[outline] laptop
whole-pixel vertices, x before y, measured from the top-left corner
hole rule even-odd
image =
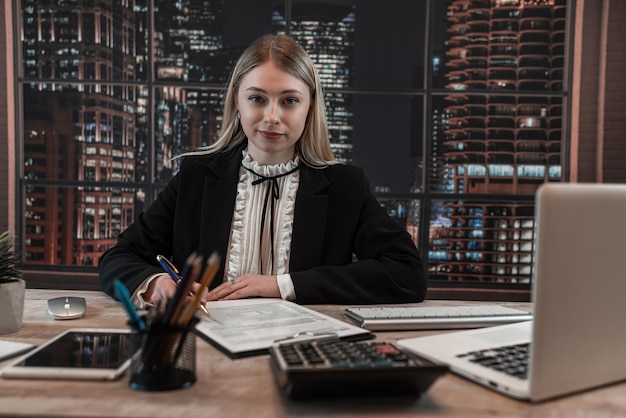
[[[539,187],[536,196],[536,238],[532,300],[533,321],[398,340],[398,345],[426,359],[448,365],[451,371],[494,390],[518,399],[536,402],[620,381],[626,379],[626,329],[624,325],[626,317],[626,184],[549,184]],[[508,353],[504,363],[497,358],[503,352]],[[526,352],[528,356],[527,366],[522,363]]]

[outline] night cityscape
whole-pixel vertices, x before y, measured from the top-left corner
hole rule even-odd
[[[289,33],[311,54],[324,84],[332,148],[338,160],[364,168],[381,203],[410,232],[428,263],[431,281],[444,284],[461,282],[528,286],[532,272],[534,209],[532,197],[539,184],[562,179],[563,72],[566,59],[566,0],[493,0],[401,1],[388,6],[368,1],[281,1],[155,0],[151,11],[146,1],[21,0],[21,80],[23,106],[25,247],[28,265],[95,267],[102,252],[114,244],[117,235],[143,210],[178,169],[179,154],[214,142],[221,126],[221,93],[235,61],[252,40],[265,33]]]

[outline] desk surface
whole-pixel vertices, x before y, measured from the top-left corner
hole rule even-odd
[[[531,404],[510,399],[449,373],[438,379],[425,395],[418,399],[369,398],[305,401],[292,401],[282,396],[275,385],[270,369],[267,355],[232,360],[199,338],[197,345],[198,380],[191,388],[167,392],[139,392],[129,388],[127,374],[121,380],[110,382],[60,381],[0,379],[0,415],[11,416],[152,417],[236,417],[275,418],[292,416],[307,417],[426,417],[540,416],[597,417],[626,415],[626,382],[538,404]],[[127,317],[117,302],[100,292],[44,290],[27,289],[23,328],[16,333],[0,335],[2,339],[39,344],[68,328],[85,327],[103,327],[125,328]],[[55,321],[47,313],[47,299],[67,295],[84,296],[88,306],[85,318],[69,321]],[[396,339],[428,334],[435,331],[377,332],[377,339],[392,341]],[[334,317],[351,322],[343,314],[344,306],[318,305],[313,308]],[[422,306],[453,305],[455,301],[425,301]],[[510,306],[529,309],[528,303],[506,303]]]

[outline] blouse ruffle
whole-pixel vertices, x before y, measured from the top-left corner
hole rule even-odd
[[[241,263],[242,254],[254,254],[253,248],[242,248],[242,246],[258,246],[258,239],[249,239],[246,243],[241,241],[245,222],[249,225],[260,225],[263,209],[262,205],[252,211],[256,219],[245,219],[246,204],[254,204],[249,198],[253,186],[252,182],[256,176],[244,168],[247,168],[264,176],[273,176],[285,173],[297,167],[299,163],[299,157],[285,163],[273,165],[260,165],[257,161],[253,161],[246,150],[244,150],[242,164],[240,171],[231,231],[231,240],[229,248],[228,265],[225,280],[231,280],[245,273],[263,273],[258,271],[257,259],[252,264]],[[275,260],[270,264],[270,252],[266,250],[267,259],[263,259],[263,266],[273,265],[272,274],[283,274],[288,272],[296,194],[299,182],[299,172],[298,170],[284,177],[284,182],[281,182],[279,197],[281,204],[277,206],[283,210],[275,214],[275,223],[274,227],[275,235]],[[269,213],[266,217],[266,223],[270,222]],[[269,183],[264,186],[269,188]],[[268,223],[265,228],[270,228]],[[261,249],[257,249],[257,254]]]

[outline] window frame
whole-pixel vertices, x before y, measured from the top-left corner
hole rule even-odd
[[[428,232],[431,220],[431,202],[442,200],[453,200],[493,202],[533,201],[533,196],[478,194],[460,194],[442,193],[430,190],[428,174],[431,168],[432,140],[433,127],[428,117],[433,111],[432,98],[449,95],[450,90],[433,86],[432,63],[434,40],[432,22],[436,21],[434,2],[440,0],[426,0],[428,13],[426,35],[425,63],[423,88],[399,93],[423,99],[423,145],[422,190],[406,193],[375,191],[375,195],[381,200],[411,200],[419,203],[420,234],[417,243],[425,264],[428,264],[430,242]],[[24,178],[24,131],[22,85],[29,82],[42,80],[24,78],[19,23],[20,0],[13,0],[14,22],[14,48],[16,52],[14,63],[16,106],[16,173],[17,180],[16,197],[16,229],[23,237],[26,229],[24,200],[27,186],[70,188],[80,186],[99,186],[98,182],[89,182],[53,180],[32,180]],[[57,288],[98,289],[97,272],[93,267],[76,266],[24,265],[23,269],[30,286]],[[572,30],[575,13],[575,2],[567,2],[567,11],[565,37],[565,60],[563,72],[563,87],[561,92],[548,95],[562,98],[563,102],[561,149],[562,181],[569,181],[570,163],[568,159],[570,143],[570,127],[568,122],[571,112],[571,105],[568,94],[571,90]],[[493,290],[501,297],[517,299],[529,297],[529,286],[490,285],[486,286],[475,285],[464,287],[454,283],[438,283],[430,290],[429,297],[443,297],[463,295],[467,297],[489,297]],[[141,188],[145,190],[145,200],[144,209],[149,205],[166,183],[155,179],[154,158],[149,158],[147,179],[143,182],[105,182],[108,187]],[[151,53],[148,61],[150,70],[145,81],[130,82],[114,81],[105,84],[127,86],[146,86],[149,93],[148,107],[154,109],[155,89],[178,84],[156,79],[154,73],[154,58]],[[500,93],[488,90],[476,90],[471,93],[481,94],[523,96],[525,92]],[[149,137],[154,138],[154,112],[147,112],[147,124]],[[397,94],[400,92],[376,92],[356,90],[346,91],[351,94]],[[203,83],[201,88],[219,92],[222,86]],[[147,50],[153,51],[153,36],[149,36]],[[152,156],[153,141],[148,141],[147,153]],[[152,14],[148,13],[148,27],[153,30]],[[75,81],[80,84],[92,84],[88,81]],[[328,92],[342,91],[329,88]]]

